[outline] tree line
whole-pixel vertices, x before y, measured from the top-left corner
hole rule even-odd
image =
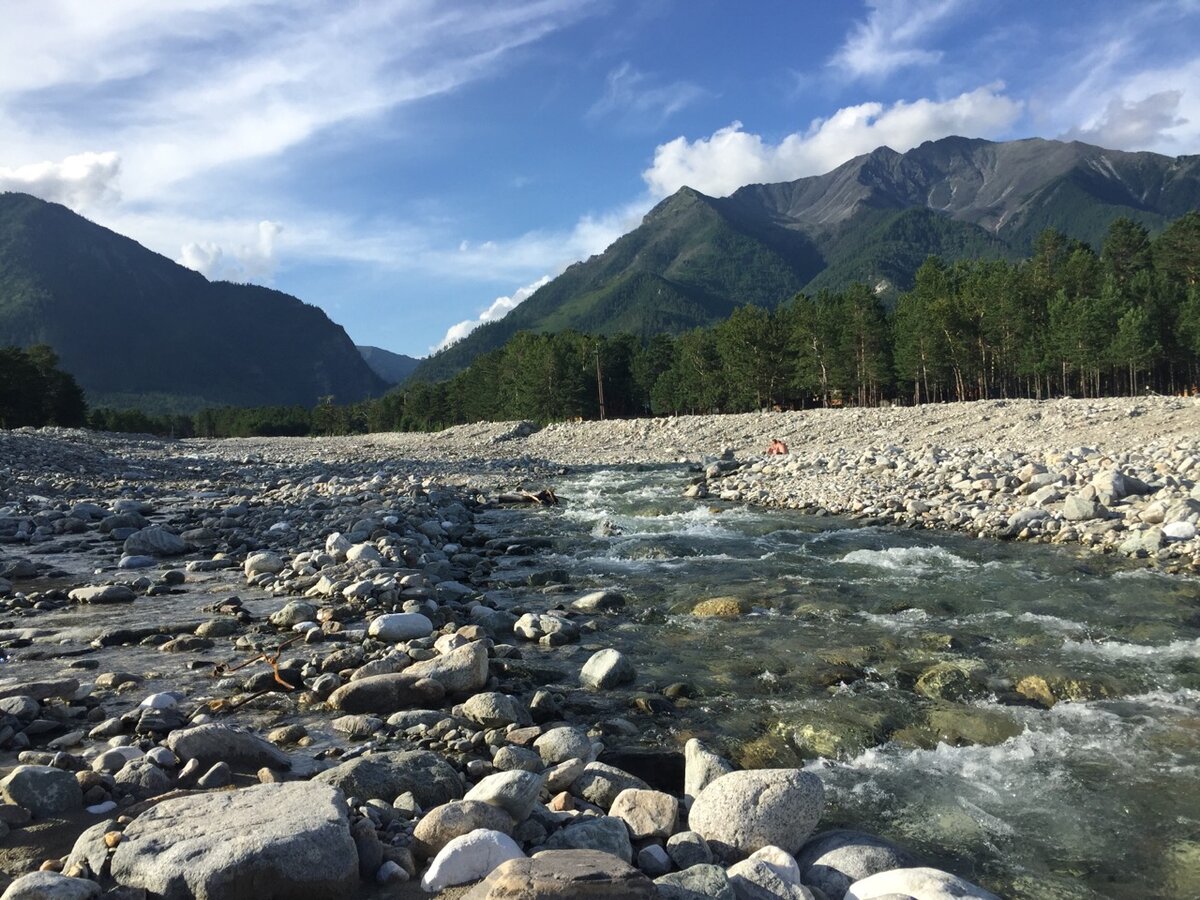
[[[1191,212],[1152,238],[1145,227],[1128,219],[1114,220],[1099,251],[1050,228],[1040,236],[1028,261],[978,260],[947,263],[933,256],[918,269],[913,286],[889,310],[873,287],[864,284],[797,297],[773,310],[746,304],[718,325],[642,341],[631,335],[599,336],[570,331],[551,334],[521,333],[446,381],[407,383],[379,398],[342,406],[329,396],[314,406],[205,409],[192,416],[149,416],[136,411],[92,410],[85,421],[96,429],[188,436],[312,435],[436,429],[479,420],[529,419],[541,422],[610,417],[751,411],[766,408],[941,402],[978,399],[1195,392],[1200,378],[1200,212]],[[0,395],[3,424],[73,424],[80,418],[73,397],[47,348],[4,352],[0,366],[25,354],[23,384],[43,379],[37,414],[11,412],[10,390]]]
[[[58,368],[58,357],[49,346],[43,344],[24,349],[13,347],[0,347],[0,428],[41,427],[48,425],[74,427],[85,424],[87,409],[83,392],[73,376]]]

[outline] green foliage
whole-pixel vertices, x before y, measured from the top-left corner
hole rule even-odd
[[[39,427],[49,425],[75,427],[85,424],[87,409],[82,390],[73,377],[59,368],[57,356],[49,346],[41,344],[25,350],[15,347],[0,348],[0,427],[11,428],[26,426]]]

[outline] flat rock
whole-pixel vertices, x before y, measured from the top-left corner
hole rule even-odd
[[[726,859],[740,859],[763,847],[772,845],[794,854],[812,832],[820,818],[824,804],[824,787],[816,775],[796,769],[761,769],[734,772],[721,776],[702,790],[693,803],[689,816],[689,826],[704,837],[716,854]]]
[[[68,595],[71,602],[94,605],[131,602],[135,601],[136,595],[132,589],[125,585],[105,585],[101,586],[89,586],[72,589]]]
[[[383,800],[389,803],[402,794],[410,791],[422,808],[428,809],[462,797],[463,787],[458,773],[446,762],[434,753],[423,751],[395,751],[368,755],[347,762],[317,775],[313,780],[337,787],[348,797],[355,797],[359,803],[374,799]]]
[[[38,871],[23,876],[15,880],[0,897],[0,900],[95,900],[102,896],[102,888],[98,883],[86,879],[69,877],[56,872]]]
[[[922,900],[1001,900],[996,895],[958,877],[940,870],[924,867],[891,869],[852,883],[843,900],[874,900],[895,895],[908,896]]]
[[[465,900],[577,900],[592,898],[599,900],[650,900],[656,896],[653,882],[630,865],[607,853],[585,850],[547,850],[526,859],[515,859],[500,866],[466,895]]]
[[[164,900],[282,900],[301,896],[311,900],[340,900],[356,891],[359,877],[355,846],[350,834],[345,799],[336,789],[319,783],[295,782],[258,785],[235,791],[223,791],[164,800],[130,822],[111,859],[111,875],[118,884],[143,889]]]
[[[166,738],[166,745],[180,760],[196,759],[202,767],[207,768],[224,761],[234,768],[257,769],[263,767],[279,770],[288,770],[291,766],[288,756],[273,745],[255,733],[231,726],[214,723],[208,723],[174,731]]]
[[[378,713],[387,714],[414,708],[422,709],[441,701],[446,692],[441,682],[430,678],[412,675],[411,668],[403,672],[382,674],[354,680],[336,689],[327,700],[332,708],[350,713]]]

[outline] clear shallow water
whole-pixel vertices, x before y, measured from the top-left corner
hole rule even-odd
[[[825,823],[847,823],[885,834],[1009,897],[1101,897],[1200,896],[1200,584],[1044,546],[980,541],[953,534],[868,528],[789,513],[682,500],[683,471],[672,470],[574,472],[554,484],[562,509],[490,513],[497,527],[556,537],[549,565],[567,569],[575,580],[619,587],[631,595],[628,622],[605,631],[602,641],[634,655],[641,686],[686,681],[697,693],[674,737],[701,734],[747,765],[808,765],[824,778],[830,801]],[[696,601],[721,596],[744,598],[754,611],[736,620],[700,619],[689,614]],[[938,664],[972,672],[969,681],[930,686],[922,675]],[[1029,699],[1031,676],[1068,699],[1048,708]]]

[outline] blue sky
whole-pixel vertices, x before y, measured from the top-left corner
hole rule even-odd
[[[466,0],[171,0],[0,1],[0,190],[23,190],[64,204],[208,276],[271,285],[324,308],[358,342],[419,356],[505,310],[572,262],[601,251],[658,201],[686,183],[709,194],[727,194],[742,184],[789,180],[822,172],[884,143],[899,151],[951,133],[1002,140],[1037,135],[1175,155],[1200,153],[1200,2],[1141,0],[903,0],[864,2],[825,0],[535,0],[521,3]]]

